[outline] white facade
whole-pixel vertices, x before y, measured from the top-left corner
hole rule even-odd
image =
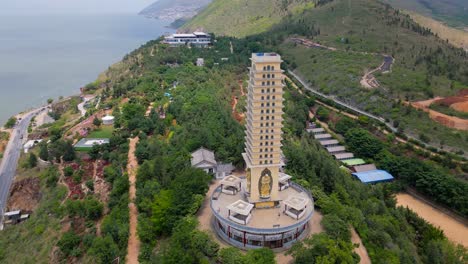
[[[211,37],[209,34],[202,32],[194,32],[190,34],[173,34],[169,36],[165,37],[163,43],[170,45],[172,47],[176,47],[184,45],[187,45],[199,47],[206,47],[210,45],[211,43]]]
[[[110,115],[103,117],[102,120],[104,125],[113,125],[114,123],[115,118],[112,116],[108,116]]]

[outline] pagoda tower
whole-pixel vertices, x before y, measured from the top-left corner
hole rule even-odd
[[[282,62],[281,57],[275,53],[253,53],[251,60],[252,64],[250,68],[248,89],[245,152],[243,155],[247,169],[247,180],[245,189],[249,203],[254,204],[256,208],[272,208],[280,203],[278,182],[280,169],[284,165],[282,161],[281,140],[282,142],[283,89],[284,85],[283,82],[284,76],[280,66]]]

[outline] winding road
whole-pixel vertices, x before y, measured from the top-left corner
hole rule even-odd
[[[14,178],[23,144],[27,137],[27,130],[30,122],[33,117],[45,108],[40,108],[29,112],[21,116],[21,119],[14,128],[11,134],[10,139],[5,151],[4,156],[0,165],[0,230],[3,230],[3,224],[4,210],[6,206],[10,188]]]

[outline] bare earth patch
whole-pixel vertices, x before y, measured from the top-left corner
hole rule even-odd
[[[371,260],[370,259],[367,251],[363,244],[361,239],[357,233],[354,228],[351,228],[351,240],[353,244],[355,244],[359,245],[358,247],[354,249],[354,252],[360,256],[360,264],[371,264]]]
[[[421,200],[409,194],[405,193],[401,193],[396,196],[397,200],[397,205],[409,208],[415,212],[421,217],[433,225],[442,229],[449,240],[464,245],[465,247],[468,246],[468,227],[464,224],[458,221],[454,218],[450,216]]]
[[[138,212],[135,204],[136,192],[136,174],[138,166],[137,160],[134,153],[139,139],[138,137],[130,140],[127,169],[129,176],[130,187],[129,192],[129,196],[130,202],[129,206],[130,214],[130,221],[128,245],[128,251],[126,259],[126,263],[133,264],[139,263],[138,258],[140,246],[140,241],[137,235]]]
[[[41,197],[40,188],[40,178],[29,178],[15,182],[14,182],[10,190],[10,197],[8,201],[7,207],[7,211],[13,210],[34,211],[38,205],[39,201]]]
[[[458,96],[444,98],[440,97],[436,97],[432,99],[421,101],[415,102],[411,102],[410,105],[417,109],[421,109],[429,114],[430,118],[441,124],[450,128],[453,128],[461,130],[468,130],[468,120],[457,117],[447,115],[436,111],[429,108],[430,104],[440,104],[448,106],[453,108],[455,103],[459,105],[457,107],[467,110],[468,98],[466,95],[462,96],[458,95]],[[463,94],[464,90],[460,93]]]

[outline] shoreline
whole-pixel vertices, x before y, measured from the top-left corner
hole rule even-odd
[[[77,96],[81,97],[81,94],[72,94],[57,101],[53,100],[55,101],[50,104],[46,104],[48,103],[35,107],[31,107],[27,109],[9,117],[8,118],[8,119],[12,117],[21,118],[25,117],[24,116],[36,111],[41,110],[39,109],[50,107],[52,104],[62,102],[69,100],[73,97]],[[0,131],[10,131],[14,128],[5,128],[5,124],[2,124],[0,127]]]

